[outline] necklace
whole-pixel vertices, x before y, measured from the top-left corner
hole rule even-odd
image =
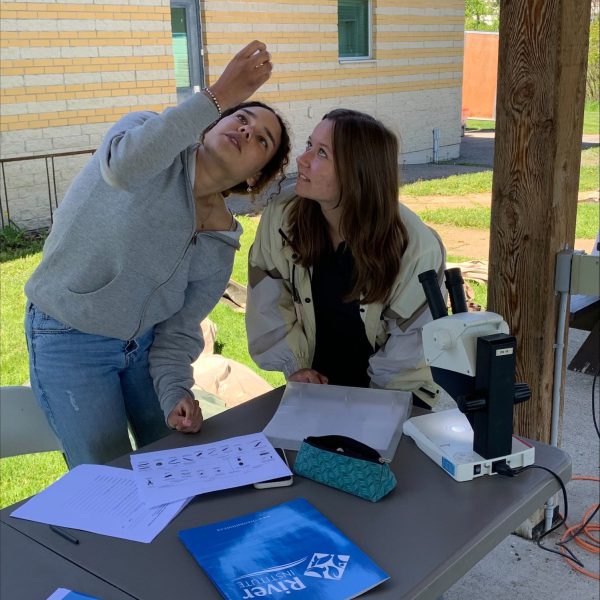
[[[208,229],[215,229],[225,231],[234,231],[236,228],[234,213],[223,203],[222,207],[217,203],[212,203],[207,206],[196,201],[196,230],[201,231]],[[229,213],[229,221],[228,225],[224,225],[225,214]],[[219,214],[215,213],[213,217],[216,206]],[[223,209],[221,215],[221,208]]]
[[[203,216],[199,206],[197,204],[196,213],[196,227],[200,230],[205,230],[206,224],[209,220],[213,212],[214,208],[214,203],[209,208],[205,215]]]

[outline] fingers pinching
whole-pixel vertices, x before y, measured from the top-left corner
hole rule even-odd
[[[266,51],[266,44],[258,40],[254,40],[240,50],[236,56],[245,57],[250,57],[254,55],[258,52]]]
[[[221,108],[226,109],[247,99],[270,78],[272,68],[271,55],[267,50],[266,44],[256,39],[237,53],[234,58],[230,61],[217,81],[210,86],[211,93],[217,98]]]

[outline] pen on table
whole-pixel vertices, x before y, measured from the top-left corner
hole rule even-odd
[[[58,526],[49,525],[50,530],[51,530],[58,535],[62,537],[68,541],[74,544],[79,544],[79,539],[73,536],[69,533],[61,528],[57,527]]]

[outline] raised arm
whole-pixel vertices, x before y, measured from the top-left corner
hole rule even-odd
[[[219,117],[219,113],[244,101],[269,79],[272,68],[269,54],[264,43],[254,40],[234,56],[219,78],[210,88],[210,93],[197,93],[177,106],[168,108],[160,114],[147,111],[132,113],[124,117],[109,130],[97,152],[100,160],[103,179],[112,186],[127,191],[132,190],[169,166],[180,152],[197,141],[202,132]]]

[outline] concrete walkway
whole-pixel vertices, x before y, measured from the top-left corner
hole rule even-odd
[[[461,142],[460,157],[451,162],[442,164],[404,165],[401,170],[401,180],[402,184],[411,183],[420,179],[425,180],[443,178],[453,175],[485,171],[493,169],[495,132],[491,130],[467,132]],[[582,150],[600,145],[600,136],[587,134],[582,137]]]

